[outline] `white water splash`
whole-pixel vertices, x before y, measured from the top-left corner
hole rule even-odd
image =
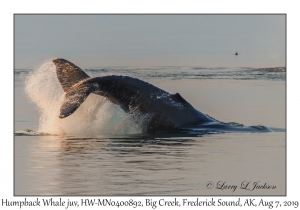
[[[57,78],[55,65],[50,60],[39,67],[39,68],[32,71],[29,75],[26,81],[26,92],[30,98],[38,107],[40,114],[38,132],[59,135],[107,135],[136,134],[142,132],[142,128],[133,122],[119,106],[113,104],[103,97],[91,93],[84,103],[69,117],[62,119],[59,118],[60,108],[64,98],[64,92]]]

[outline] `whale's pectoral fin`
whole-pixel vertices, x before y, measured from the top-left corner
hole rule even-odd
[[[64,59],[58,58],[54,59],[51,61],[55,64],[56,68],[57,77],[62,87],[65,92],[72,86],[83,80],[90,78],[86,73],[77,66],[70,62]]]
[[[90,93],[94,91],[95,88],[94,87],[92,83],[82,82],[84,83],[82,83],[75,85],[66,92],[64,100],[60,110],[60,114],[59,116],[60,118],[64,118],[74,113],[77,109],[86,99]]]
[[[171,96],[173,100],[177,101],[181,103],[186,106],[191,106],[190,103],[189,103],[178,93],[174,94],[171,95],[173,96]]]

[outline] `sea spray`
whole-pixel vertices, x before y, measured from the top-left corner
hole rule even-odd
[[[134,134],[142,132],[142,128],[137,124],[117,105],[113,104],[103,97],[91,93],[84,103],[69,117],[62,119],[59,118],[60,108],[64,98],[64,92],[57,78],[55,65],[50,61],[45,63],[38,68],[30,72],[26,80],[26,92],[32,102],[36,104],[40,114],[38,132],[60,135],[107,135]]]
[[[40,132],[44,132],[54,134],[58,134],[57,126],[59,122],[56,116],[59,114],[59,104],[61,104],[63,99],[63,90],[61,89],[55,73],[55,66],[51,62],[47,62],[38,68],[30,72],[25,82],[25,89],[27,94],[30,98],[37,106],[40,113],[39,125],[38,130]]]

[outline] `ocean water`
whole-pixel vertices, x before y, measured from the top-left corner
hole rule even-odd
[[[90,77],[109,75],[125,75],[139,78],[171,93],[178,93],[200,111],[218,120],[240,126],[253,126],[251,131],[241,131],[191,128],[180,132],[159,132],[155,134],[142,133],[141,125],[135,123],[116,105],[102,97],[91,94],[74,114],[64,119],[59,119],[59,110],[64,94],[55,74],[55,67],[50,60],[35,69],[14,69],[15,83],[14,195],[159,195],[163,196],[170,195],[286,195],[286,107],[285,98],[286,72],[284,67],[270,67],[266,68],[248,67],[169,66],[133,67],[102,67],[84,70]]]

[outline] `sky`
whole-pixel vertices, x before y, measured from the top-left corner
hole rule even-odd
[[[14,14],[14,44],[15,68],[33,68],[42,63],[53,58],[59,57],[67,59],[85,68],[109,66],[201,66],[205,65],[230,66],[234,63],[238,65],[250,66],[263,65],[263,67],[285,66],[285,35],[286,31],[285,24],[286,15],[28,15]],[[239,60],[233,56],[235,52],[239,52]]]

